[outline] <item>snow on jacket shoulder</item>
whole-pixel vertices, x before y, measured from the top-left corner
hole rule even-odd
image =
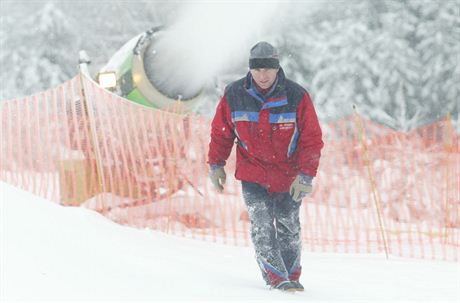
[[[311,100],[306,90],[296,83],[285,78],[283,70],[280,69],[274,91],[268,96],[264,97],[258,94],[250,85],[251,77],[250,72],[246,77],[234,82],[227,87],[225,93],[218,106],[211,127],[211,138],[207,163],[217,165],[224,165],[230,154],[235,138],[237,142],[237,157],[235,177],[239,180],[257,183],[265,187],[271,192],[287,192],[290,185],[298,173],[301,173],[315,177],[323,145],[321,129]]]

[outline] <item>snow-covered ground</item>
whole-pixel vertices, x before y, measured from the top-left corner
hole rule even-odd
[[[0,182],[1,227],[0,302],[158,302],[169,301],[192,302],[218,302],[227,301],[250,302],[414,302],[460,302],[460,271],[458,263],[439,262],[397,258],[393,257],[388,261],[381,255],[316,254],[304,252],[302,281],[306,287],[306,292],[293,294],[267,290],[262,282],[251,248],[227,246],[172,236],[147,230],[139,230],[115,224],[99,214],[83,208],[62,207]]]

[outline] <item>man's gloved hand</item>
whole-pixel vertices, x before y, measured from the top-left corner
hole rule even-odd
[[[293,200],[297,202],[301,202],[302,199],[308,194],[312,192],[312,183],[313,177],[307,175],[301,174],[299,174],[292,183],[290,187],[290,194]]]
[[[222,192],[224,188],[223,185],[225,184],[226,180],[226,174],[223,166],[216,165],[212,165],[210,166],[209,177],[210,179],[213,184],[219,192]]]

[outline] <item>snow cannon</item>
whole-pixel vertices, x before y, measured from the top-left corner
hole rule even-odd
[[[162,25],[152,28],[130,40],[115,53],[106,65],[101,69],[96,78],[99,84],[105,88],[127,99],[145,106],[156,108],[167,111],[180,112],[178,113],[191,112],[199,102],[202,91],[202,87],[197,87],[193,88],[187,87],[185,81],[176,81],[167,70],[169,58],[164,56],[165,48],[158,52],[157,45],[158,40],[164,33]]]

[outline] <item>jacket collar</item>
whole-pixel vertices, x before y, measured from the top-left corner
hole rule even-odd
[[[249,71],[247,74],[244,81],[244,87],[248,94],[258,100],[263,104],[269,101],[277,100],[286,98],[285,87],[285,76],[284,72],[282,68],[280,68],[277,74],[277,78],[273,86],[267,94],[263,96],[259,93],[255,87],[252,82],[253,81],[251,73]]]
[[[283,90],[284,90],[285,84],[285,77],[284,70],[280,67],[278,72],[277,75],[277,81],[274,86],[274,91]],[[252,76],[250,72],[248,72],[245,78],[244,85],[245,89],[250,89],[252,85]]]

